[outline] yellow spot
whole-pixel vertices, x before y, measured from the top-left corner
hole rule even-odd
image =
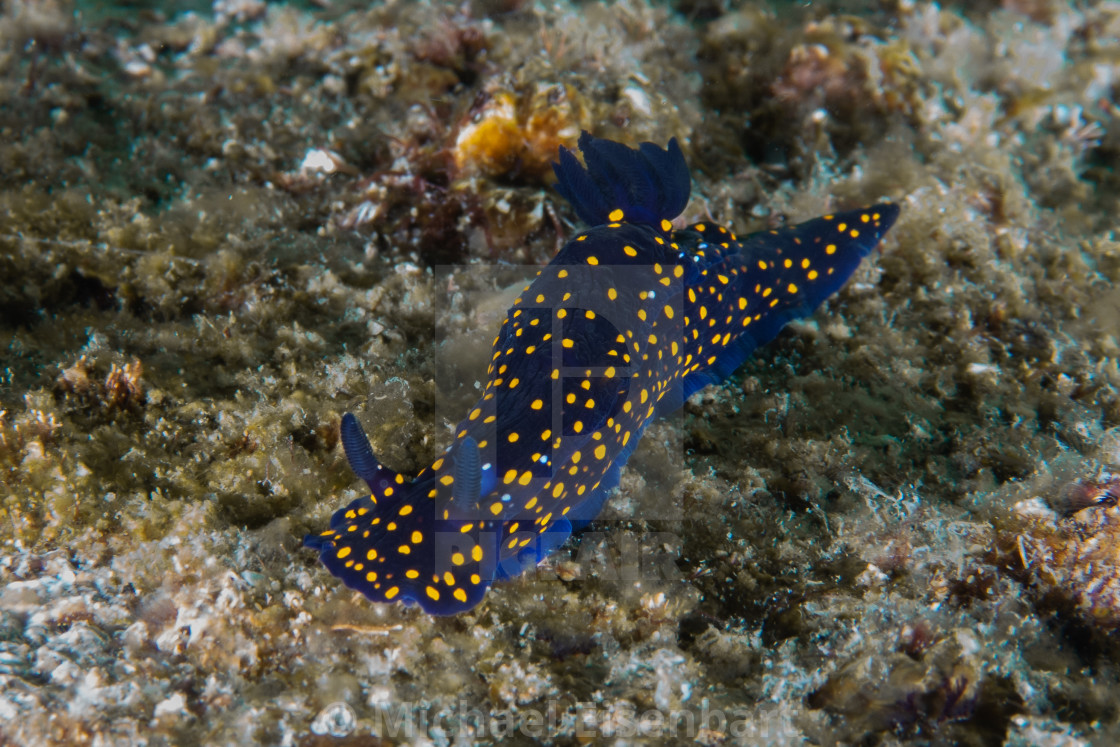
[[[419,575],[419,571],[412,569],[407,570],[405,574],[407,578],[412,579],[416,579]]]
[[[532,478],[532,474],[530,470],[525,470],[522,474],[518,481],[520,485],[524,486],[528,485]]]
[[[543,408],[543,401],[540,399],[536,399],[530,405],[531,409],[535,410],[539,410]]]
[[[375,582],[378,576],[376,572],[371,571],[366,573],[366,578],[367,582]]]
[[[604,458],[606,454],[606,448],[605,444],[599,444],[594,451],[595,457],[600,460]]]
[[[568,276],[568,272],[566,269],[562,269],[556,274],[560,278],[565,278]]]
[[[517,475],[517,469],[510,469],[504,474],[503,479],[503,483],[507,485],[511,483],[516,479]]]
[[[477,574],[471,574],[470,580],[473,585],[477,585],[481,583],[481,577]]]
[[[672,227],[672,223],[666,219],[662,219],[660,226],[662,231],[667,233],[667,232],[671,231]]]
[[[627,245],[622,248],[625,254],[630,257],[637,257],[637,250],[631,246]]]
[[[835,244],[827,245],[825,250],[827,254],[831,255],[835,253],[837,248]]]
[[[847,224],[845,223],[842,223],[838,224],[837,229],[839,232],[843,232],[847,230]]]
[[[481,414],[481,410],[477,408],[472,410],[468,417],[469,417],[469,420],[474,420],[478,418]]]
[[[762,294],[761,294],[763,298],[766,298],[770,296],[772,292],[771,288],[768,287],[763,290]]]
[[[784,267],[788,269],[792,267],[792,260],[787,258],[784,262]]]
[[[444,486],[452,484],[454,480],[453,476],[449,475],[444,475],[446,476],[441,477],[440,481]]]
[[[377,558],[377,553],[376,549],[370,549],[367,553],[367,560],[372,561]]]
[[[411,553],[411,548],[407,545],[402,545],[398,547],[398,553],[407,555]]]
[[[574,433],[580,433],[583,429],[583,425],[582,421],[576,421],[573,426]]]
[[[647,314],[645,310],[643,309],[639,309],[638,313],[638,317],[644,322],[647,318]]]
[[[459,552],[454,552],[451,558],[454,565],[459,566],[463,565],[465,562],[465,558],[463,554]]]
[[[501,502],[496,501],[490,505],[490,510],[492,514],[496,516],[502,512],[502,506]]]
[[[798,292],[798,288],[797,287],[794,283],[790,283],[788,286],[787,290],[790,294],[794,294]]]
[[[671,319],[674,318],[674,311],[671,305],[666,304],[664,308],[664,312],[667,318]]]
[[[428,596],[434,601],[438,601],[440,597],[438,590],[431,586],[426,586],[425,590]]]
[[[706,225],[702,223],[698,223],[700,224],[696,224],[695,228],[697,232],[704,233],[706,230]]]
[[[386,527],[387,532],[388,531],[395,531],[397,528],[397,524],[394,522],[390,522]]]
[[[553,498],[558,498],[564,489],[564,485],[562,482],[558,482],[553,488],[552,493]]]
[[[544,430],[541,435],[541,439],[546,441],[550,438],[551,434],[551,430]]]
[[[392,600],[399,592],[399,588],[395,586],[385,591],[385,599]]]
[[[759,269],[763,270],[767,270],[767,265],[765,261],[764,261],[759,260],[758,265]]]
[[[612,301],[616,300],[618,295],[615,288],[609,288],[607,292],[608,298]]]
[[[865,223],[869,222],[870,218],[867,214],[862,214],[860,217],[861,222]]]
[[[597,257],[593,256],[587,256],[587,262],[589,265],[596,266],[599,264]]]
[[[411,537],[411,542],[414,544],[421,544],[423,541],[423,536],[421,532],[417,530],[412,532]]]
[[[562,341],[562,346],[569,349],[574,347],[574,341],[568,338],[564,338]]]
[[[445,584],[449,586],[455,586],[456,582],[454,577],[452,573],[448,571],[445,571],[443,578]]]
[[[811,270],[808,274],[807,276],[809,280],[815,280],[818,276],[818,272],[815,270]]]
[[[674,269],[674,276],[678,278],[682,277],[684,273],[683,266],[677,265]]]
[[[471,555],[472,559],[476,562],[480,562],[483,558],[483,548],[479,545],[475,545],[471,551]]]
[[[453,595],[459,602],[464,603],[467,601],[467,595],[465,591],[461,588],[457,588],[453,591]]]
[[[609,213],[608,218],[609,222],[618,222],[623,220],[624,214],[621,209],[615,209]]]
[[[849,235],[853,238],[858,238],[859,234],[859,231],[855,229],[852,229]]]
[[[465,534],[470,532],[473,528],[473,523],[467,523],[460,528],[460,532]]]
[[[351,547],[342,547],[337,553],[337,559],[343,559],[349,556],[351,552]]]

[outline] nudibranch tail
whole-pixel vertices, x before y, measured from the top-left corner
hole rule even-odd
[[[845,284],[864,258],[876,247],[899,215],[898,204],[880,203],[864,208],[814,219],[786,228],[759,232],[729,243],[725,229],[704,224],[693,225],[681,232],[703,230],[698,251],[710,252],[724,243],[737,249],[723,253],[720,262],[704,270],[703,277],[732,278],[730,293],[716,285],[698,283],[692,292],[698,299],[695,313],[708,319],[711,330],[732,335],[708,366],[685,378],[683,395],[685,399],[708,384],[717,383],[731,375],[758,347],[771,341],[787,323],[810,315]],[[734,306],[740,306],[749,313],[737,313]]]

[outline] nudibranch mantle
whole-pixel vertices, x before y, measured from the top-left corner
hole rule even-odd
[[[475,607],[495,580],[516,576],[541,560],[597,515],[650,421],[675,410],[695,391],[726,378],[759,346],[769,341],[791,320],[806,316],[844,284],[895,221],[900,209],[890,202],[739,238],[724,227],[704,222],[677,229],[671,222],[686,206],[692,186],[689,171],[675,138],[664,149],[647,142],[635,149],[583,133],[579,141],[584,166],[565,148],[554,166],[558,190],[590,227],[569,241],[516,299],[495,339],[482,397],[457,426],[453,445],[411,481],[378,462],[354,414],[343,415],[340,438],[353,471],[367,482],[372,492],[333,514],[329,529],[305,538],[330,572],[374,601],[418,603],[429,614],[449,615]]]

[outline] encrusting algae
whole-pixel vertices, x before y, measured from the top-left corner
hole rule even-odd
[[[1116,584],[1113,428],[1120,426],[1120,243],[1116,242],[1120,10],[1112,3],[1007,2],[983,8],[902,2],[856,11],[701,2],[536,4],[507,0],[314,6],[230,0],[188,8],[126,9],[60,0],[7,0],[0,34],[0,483],[0,740],[17,744],[499,742],[499,725],[535,741],[674,740],[705,744],[920,743],[1085,745],[1117,743]],[[795,322],[722,384],[691,394],[675,420],[651,423],[597,520],[532,570],[490,589],[479,605],[452,618],[370,601],[333,580],[299,538],[327,527],[334,509],[362,497],[342,455],[342,414],[356,411],[380,460],[408,476],[432,465],[485,385],[489,342],[520,288],[580,231],[578,214],[552,191],[549,163],[584,130],[627,145],[678,141],[693,173],[693,198],[676,226],[730,224],[739,236],[786,227],[891,195],[902,210],[885,243],[815,315]],[[438,265],[494,263],[488,273]]]

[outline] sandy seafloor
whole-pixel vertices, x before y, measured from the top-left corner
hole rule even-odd
[[[1013,0],[942,6],[923,3],[546,2],[141,2],[112,7],[85,0],[3,0],[0,36],[0,744],[325,745],[528,743],[1111,745],[1120,742],[1120,513],[1099,485],[1120,469],[1120,245],[1114,236],[1120,196],[1120,3]],[[544,264],[579,224],[550,187],[549,160],[583,128],[631,143],[679,138],[693,170],[694,195],[683,219],[719,219],[745,233],[889,197],[903,205],[898,225],[842,292],[645,437],[601,519],[532,574],[494,587],[477,609],[448,619],[367,601],[332,578],[300,541],[361,492],[337,444],[340,414],[356,411],[384,462],[408,474],[429,463],[473,398],[519,266]],[[1066,515],[1074,498],[1097,505]]]

